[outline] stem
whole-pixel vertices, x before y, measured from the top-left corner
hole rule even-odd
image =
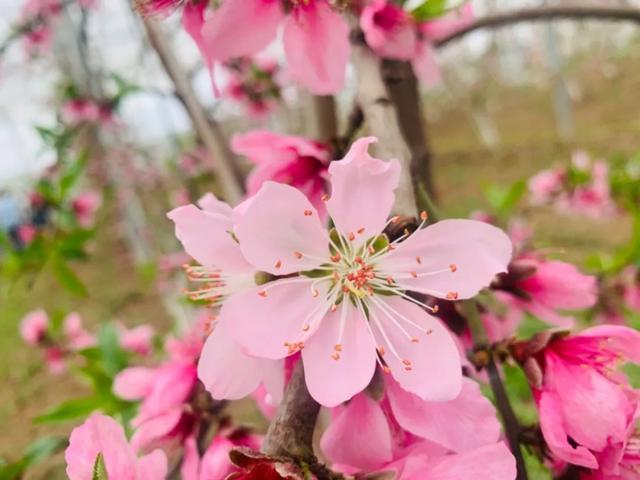
[[[301,359],[296,365],[285,391],[284,396],[275,419],[271,424],[267,432],[263,446],[263,452],[269,455],[289,457],[315,464],[315,458],[313,454],[312,439],[320,406],[309,394],[305,381],[303,364]]]
[[[404,139],[411,151],[411,173],[413,180],[414,193],[418,200],[421,186],[432,200],[436,197],[432,174],[432,156],[426,132],[426,125],[423,117],[417,79],[409,62],[394,60],[384,60],[382,64],[384,81],[395,107],[398,123]]]
[[[357,92],[357,101],[364,114],[370,133],[379,139],[379,143],[376,147],[377,153],[384,158],[395,159],[399,161],[402,168],[399,186],[396,192],[394,213],[413,217],[417,216],[416,202],[411,175],[411,153],[404,139],[399,126],[395,108],[383,79],[382,72],[382,60],[373,53],[360,37],[354,41],[353,61],[358,73]]]
[[[194,91],[189,79],[181,67],[164,34],[162,27],[155,20],[145,19],[144,24],[151,45],[157,53],[166,72],[173,82],[175,87],[177,97],[181,100],[193,124],[195,131],[207,150],[214,164],[215,170],[221,181],[221,187],[226,200],[233,205],[239,203],[244,193],[234,167],[232,156],[226,148],[222,132],[208,118]]]
[[[545,21],[557,19],[627,21],[640,23],[640,9],[625,7],[550,6],[527,8],[485,16],[439,40],[434,43],[436,48],[442,47],[478,29],[495,29],[516,23],[536,21]]]
[[[521,430],[520,425],[512,407],[493,356],[491,356],[487,368],[490,384],[495,397],[497,408],[502,417],[509,446],[516,460],[517,470],[517,475],[516,480],[527,480],[528,476],[526,466],[520,445],[519,439]]]
[[[314,112],[314,133],[313,137],[323,142],[328,142],[336,138],[338,134],[337,122],[336,103],[333,96],[312,96],[312,104]]]

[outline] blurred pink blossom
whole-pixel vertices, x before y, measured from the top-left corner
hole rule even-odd
[[[97,191],[86,191],[76,196],[72,201],[72,208],[76,216],[77,221],[80,226],[84,228],[91,228],[95,222],[95,216],[102,203],[102,196]]]
[[[49,326],[49,319],[47,313],[43,310],[37,310],[27,314],[22,320],[20,326],[20,334],[24,342],[32,346],[36,346],[46,337]]]
[[[120,346],[125,350],[144,356],[150,354],[153,346],[152,343],[155,331],[150,325],[142,325],[129,329],[120,323],[118,326],[120,337]]]
[[[72,312],[65,317],[63,325],[63,330],[66,336],[69,348],[73,350],[81,350],[95,346],[96,343],[96,339],[94,335],[90,333],[84,328],[81,316],[77,312]]]

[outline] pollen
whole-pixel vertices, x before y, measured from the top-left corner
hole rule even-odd
[[[310,210],[305,210],[304,213],[304,215],[308,217],[312,215],[312,211]]]
[[[449,267],[451,271],[452,272],[456,272],[457,270],[457,265],[455,264],[450,264]]]
[[[275,266],[276,269],[280,269],[282,266],[282,262],[281,260],[277,260],[274,266]]]
[[[301,259],[303,258],[303,254],[302,253],[298,251],[294,251],[293,254],[297,259]]]
[[[457,300],[459,295],[458,294],[457,292],[449,292],[446,294],[446,298],[449,300]]]

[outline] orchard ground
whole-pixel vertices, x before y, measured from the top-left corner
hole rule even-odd
[[[575,141],[569,144],[559,142],[553,123],[552,102],[549,89],[503,88],[490,99],[492,117],[503,142],[494,153],[483,146],[474,130],[470,117],[463,108],[451,109],[430,122],[429,134],[436,158],[434,165],[439,201],[446,216],[466,216],[472,210],[486,207],[481,187],[492,183],[507,185],[557,163],[568,163],[572,149],[581,148],[593,155],[632,154],[640,150],[640,119],[636,103],[640,82],[634,63],[638,59],[626,58],[614,78],[604,78],[600,70],[585,66],[573,73],[576,79],[581,79],[581,99],[574,104],[576,130]],[[101,213],[93,253],[88,262],[78,264],[78,274],[90,291],[87,298],[74,299],[54,285],[37,279],[30,285],[23,283],[10,289],[0,300],[0,423],[4,427],[0,440],[0,456],[10,459],[16,458],[37,435],[68,432],[73,425],[68,424],[39,426],[33,423],[34,418],[48,408],[71,396],[82,396],[83,386],[67,375],[53,376],[44,371],[38,352],[23,345],[18,335],[18,322],[25,313],[39,307],[62,312],[79,311],[90,328],[103,320],[118,319],[130,326],[148,322],[161,332],[169,330],[170,320],[148,276],[134,269],[114,221],[113,201]],[[579,262],[598,250],[609,250],[625,242],[630,234],[630,224],[623,218],[608,218],[597,220],[559,216],[549,211],[536,209],[526,211],[525,217],[534,231],[535,246],[551,249],[557,257]],[[64,478],[61,468],[35,470],[30,478]],[[158,228],[171,229],[170,223],[158,215]],[[532,413],[525,404],[517,406],[524,419]],[[535,480],[546,478],[545,474],[532,472]],[[238,414],[253,416],[249,410]]]

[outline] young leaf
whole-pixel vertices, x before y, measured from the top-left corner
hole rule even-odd
[[[96,458],[93,468],[92,480],[108,480],[108,476],[102,453],[99,453]]]

